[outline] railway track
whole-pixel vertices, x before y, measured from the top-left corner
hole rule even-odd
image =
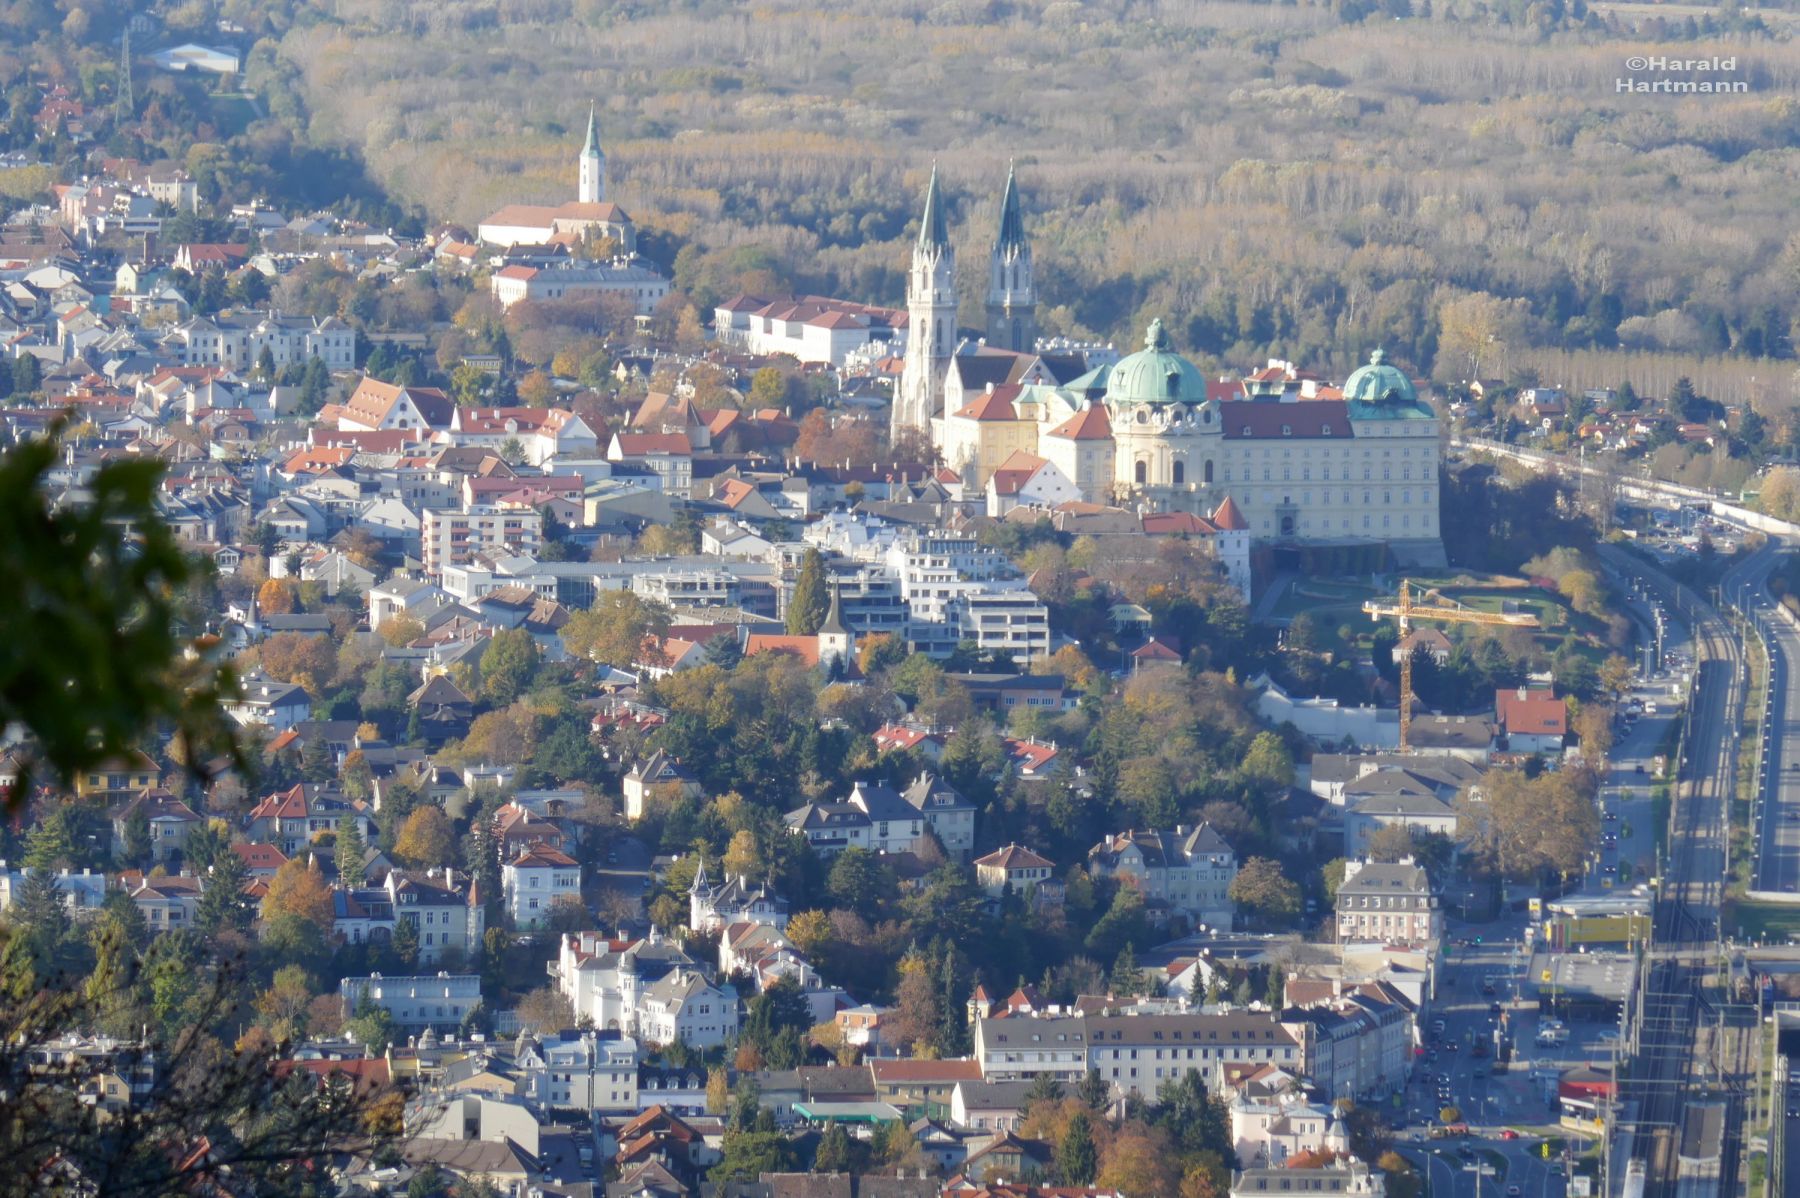
[[[1685,621],[1693,633],[1695,676],[1672,797],[1668,846],[1652,918],[1652,948],[1641,986],[1639,1016],[1629,1074],[1622,1079],[1621,1096],[1635,1111],[1632,1159],[1641,1166],[1645,1198],[1672,1198],[1736,1192],[1746,1098],[1743,1063],[1735,1046],[1747,1037],[1732,1036],[1732,1061],[1719,1057],[1723,1013],[1702,991],[1717,949],[1728,854],[1727,822],[1736,779],[1735,730],[1743,699],[1738,643],[1723,617],[1692,592],[1624,554],[1610,555],[1615,564],[1641,578],[1667,609]],[[1681,1138],[1690,1109],[1701,1101],[1723,1102],[1726,1108],[1717,1179],[1705,1181],[1683,1176]]]

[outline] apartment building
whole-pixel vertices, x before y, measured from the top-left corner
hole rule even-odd
[[[421,547],[426,574],[437,576],[448,566],[468,565],[478,554],[512,555],[517,554],[535,555],[542,543],[542,516],[537,510],[477,505],[464,509],[425,509],[421,522]]]

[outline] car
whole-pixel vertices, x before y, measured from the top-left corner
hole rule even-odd
[[[1473,1077],[1478,1079],[1486,1077],[1487,1073],[1485,1067],[1477,1066],[1473,1072]]]
[[[1467,1159],[1473,1158],[1475,1154],[1473,1148],[1466,1144],[1458,1145],[1457,1152],[1460,1157]]]
[[[1605,814],[1604,818],[1608,821],[1616,821],[1620,818],[1618,812],[1609,810]]]
[[[1490,1004],[1488,1013],[1492,1016],[1497,1016],[1501,1014],[1501,1004],[1497,1001]]]
[[[1520,1134],[1517,1130],[1510,1128],[1503,1128],[1499,1134],[1500,1139],[1505,1140],[1516,1140],[1520,1138]]]
[[[1518,1198],[1522,1193],[1522,1189],[1520,1185],[1516,1184],[1508,1185],[1507,1192],[1508,1198]]]
[[[1562,1161],[1554,1161],[1550,1166],[1548,1171],[1551,1176],[1563,1176],[1565,1171]]]

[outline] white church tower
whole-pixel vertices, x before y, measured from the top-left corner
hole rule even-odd
[[[957,343],[957,335],[954,252],[948,240],[946,218],[934,163],[919,233],[913,251],[908,283],[907,305],[909,316],[905,357],[899,388],[892,410],[892,433],[911,428],[930,434],[930,423],[942,403],[946,374]]]
[[[597,136],[596,110],[591,103],[590,115],[585,144],[579,158],[579,176],[578,201],[582,203],[599,203],[605,200],[605,161],[600,149]]]
[[[1034,352],[1037,335],[1035,320],[1036,299],[1030,248],[1026,237],[1014,170],[1010,166],[1003,196],[998,233],[990,258],[990,275],[986,306],[987,325],[986,340],[989,347],[1024,353]]]

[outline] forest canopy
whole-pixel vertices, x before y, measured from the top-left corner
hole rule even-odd
[[[1241,366],[1273,353],[1321,370],[1345,370],[1374,346],[1445,381],[1542,372],[1570,385],[1616,385],[1641,360],[1744,362],[1712,388],[1723,402],[1792,389],[1791,370],[1758,361],[1791,358],[1800,236],[1790,239],[1789,179],[1800,140],[1800,57],[1784,13],[1710,15],[1699,21],[1600,16],[1579,4],[1390,3],[1295,6],[1134,2],[815,4],[629,6],[566,0],[417,3],[299,4],[269,59],[306,104],[313,139],[356,149],[396,198],[467,223],[506,202],[566,197],[588,97],[598,98],[611,193],[646,229],[644,244],[700,309],[736,290],[808,290],[898,303],[910,223],[934,158],[948,183],[966,323],[977,324],[1002,179],[1015,159],[1026,197],[1046,330],[1129,342],[1151,313],[1173,319],[1184,351]],[[1617,91],[1627,57],[1672,46],[1695,57],[1734,54],[1742,95],[1648,96]]]

